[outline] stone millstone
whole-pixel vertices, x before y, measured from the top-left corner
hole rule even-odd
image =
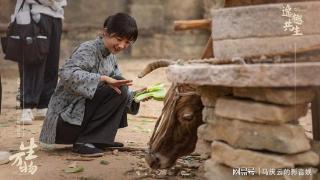
[[[231,120],[219,117],[215,117],[214,119],[207,119],[206,121],[208,124],[201,125],[198,129],[198,137],[208,141],[220,140],[226,142],[234,147],[239,148],[259,150],[267,150],[273,152],[290,154],[302,152],[310,150],[311,148],[310,142],[304,132],[305,132],[304,128],[299,125],[284,124],[282,125],[271,125],[255,123],[250,123],[242,121],[236,120]]]
[[[277,154],[265,153],[249,150],[241,149],[236,149],[229,145],[215,140],[212,144],[212,152],[211,157],[214,161],[219,163],[224,164],[233,168],[246,167],[252,167],[256,169],[261,168],[265,168],[269,169],[272,168],[276,169],[281,168],[293,168],[296,166],[315,166],[319,164],[319,157],[314,151],[309,151],[297,154],[291,155],[281,155]]]
[[[9,158],[11,154],[9,152],[5,151],[0,151],[0,165],[5,164],[9,162]]]
[[[268,102],[277,104],[286,105],[292,105],[299,104],[308,103],[312,101],[315,95],[315,91],[311,88],[233,88],[233,95],[237,97],[241,97],[248,98],[258,101]]]
[[[306,115],[308,106],[305,104],[301,104],[293,106],[283,106],[258,102],[249,100],[243,100],[227,98],[218,98],[215,109],[215,114],[218,116],[233,119],[235,119],[252,122],[272,124],[279,124],[284,123],[295,120],[305,115]]]
[[[168,79],[173,82],[198,85],[203,86],[203,85],[233,87],[270,87],[274,88],[279,87],[293,87],[316,86],[320,86],[320,78],[309,78],[315,76],[315,74],[320,74],[320,63],[316,62],[310,63],[290,63],[268,64],[233,65],[207,65],[203,64],[181,65],[172,65],[167,68],[166,73]]]
[[[251,175],[240,175],[242,176],[237,175],[233,175],[233,171],[234,169],[229,167],[222,164],[216,163],[211,159],[206,161],[204,166],[205,170],[205,171],[204,175],[206,179],[211,180],[317,180],[316,178],[314,179],[313,176],[308,175],[302,176],[288,176],[272,175],[274,176],[266,175],[261,175],[263,174],[257,175],[257,174],[253,176]],[[255,169],[256,172],[259,169]]]

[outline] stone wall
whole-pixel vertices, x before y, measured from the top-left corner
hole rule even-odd
[[[182,63],[170,66],[166,72],[169,81],[180,84],[190,84],[197,86],[204,108],[202,112],[203,124],[198,129],[198,143],[203,147],[202,152],[207,155],[212,155],[205,163],[205,177],[210,180],[222,179],[227,180],[263,180],[267,179],[278,180],[304,180],[319,179],[319,175],[315,174],[318,170],[320,160],[318,150],[313,145],[318,138],[314,137],[312,141],[306,134],[311,134],[302,127],[306,120],[299,119],[307,114],[311,102],[315,96],[314,88],[318,87],[320,83],[316,78],[312,78],[320,68],[320,61],[310,61],[309,52],[300,52],[301,56],[287,56],[291,63],[281,63],[275,60],[253,63],[249,63],[248,58],[242,59],[242,64],[236,64],[235,61],[220,65],[217,59],[207,59],[211,64]],[[320,32],[319,25],[315,19],[319,11],[320,1],[290,3],[289,5],[303,12],[303,33],[311,38],[300,39],[282,30],[281,13],[282,4],[277,4],[246,7],[226,8],[213,11],[212,35],[214,42],[214,51],[216,58],[238,60],[233,57],[249,57],[265,55],[273,56],[278,51],[268,49],[272,47],[281,51],[285,51],[293,53],[302,48],[308,49],[313,40],[320,40],[317,36]],[[289,44],[298,44],[296,49],[279,45],[283,41]],[[257,43],[260,39],[266,47],[259,47]],[[250,54],[254,48],[260,51],[255,54]],[[313,123],[313,134],[317,134],[316,127]],[[224,40],[231,43],[223,45],[219,44]],[[317,108],[312,108],[312,114],[317,113]],[[236,54],[237,49],[243,54]],[[312,56],[319,56],[315,51]],[[250,48],[249,38],[253,44]],[[278,56],[283,60],[285,56]],[[222,55],[222,50],[226,52]]]

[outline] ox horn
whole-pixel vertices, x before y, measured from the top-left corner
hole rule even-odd
[[[159,60],[148,64],[138,76],[140,78],[141,78],[148,74],[154,70],[159,68],[162,67],[168,67],[170,65],[174,64],[174,61],[166,60]]]

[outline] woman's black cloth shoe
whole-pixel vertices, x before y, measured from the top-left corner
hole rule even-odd
[[[94,146],[100,149],[113,148],[125,147],[124,146],[124,144],[119,142],[113,142],[112,144],[108,144],[94,143]]]
[[[103,152],[101,149],[95,147],[91,147],[87,146],[84,144],[74,144],[73,147],[72,152],[80,154],[81,156],[88,157],[99,157],[103,156],[104,153]]]

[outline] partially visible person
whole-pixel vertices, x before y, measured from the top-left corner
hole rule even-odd
[[[127,113],[135,114],[138,113],[140,104],[132,100],[137,91],[132,91],[127,87],[132,85],[132,81],[122,77],[115,55],[125,49],[137,39],[138,33],[136,22],[133,17],[123,13],[117,13],[107,18],[104,23],[103,28],[103,35],[99,36],[95,39],[83,43],[75,50],[62,68],[59,74],[60,80],[50,102],[47,115],[41,130],[40,141],[47,144],[73,144],[73,152],[78,153],[84,156],[99,156],[103,155],[103,149],[107,147],[122,147],[124,144],[114,141],[118,129],[127,126]]]
[[[1,113],[2,99],[2,88],[1,77],[1,73],[0,76],[0,115]]]
[[[64,17],[64,8],[67,4],[67,0],[17,0],[14,14],[11,17],[11,21],[16,20],[17,24],[29,24],[32,19],[35,22],[39,28],[42,34],[46,35],[49,41],[49,52],[46,59],[43,59],[41,63],[34,65],[29,65],[29,64],[20,62],[18,63],[20,79],[20,106],[22,110],[21,116],[18,122],[20,124],[31,124],[34,119],[34,114],[32,113],[32,109],[36,110],[36,116],[43,118],[46,114],[48,105],[51,97],[57,84],[58,78],[58,71],[60,48],[60,44],[62,29],[62,21]],[[22,4],[22,10],[20,8]],[[31,18],[30,15],[30,10],[31,12]]]

